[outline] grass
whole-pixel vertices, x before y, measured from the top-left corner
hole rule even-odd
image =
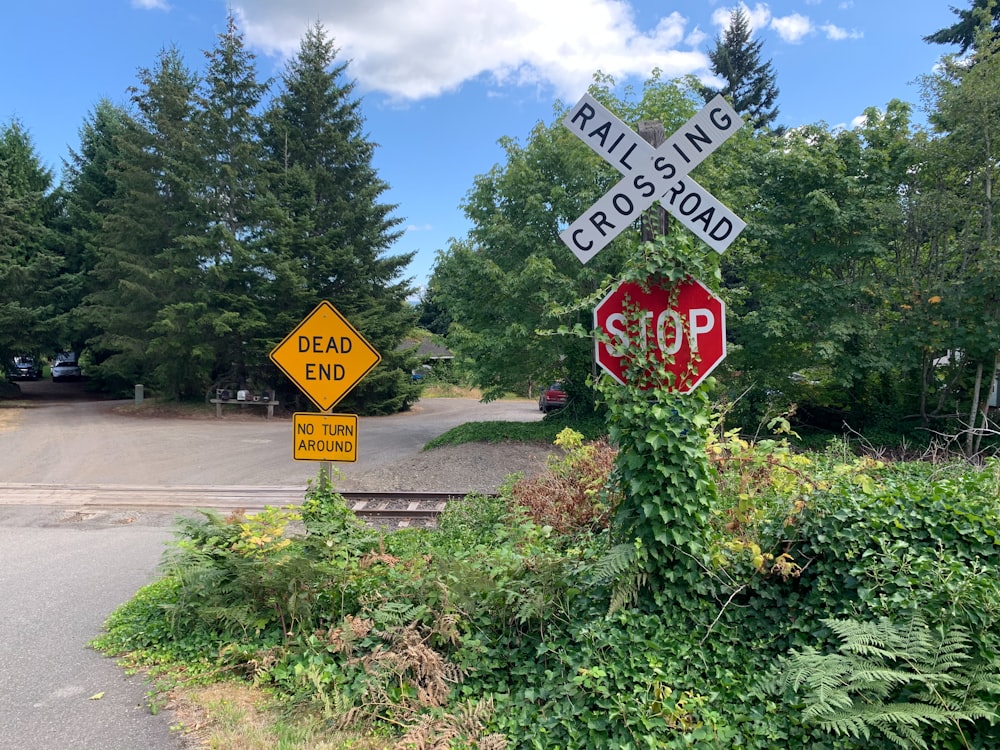
[[[575,420],[559,418],[556,413],[550,417],[539,421],[527,422],[491,421],[469,422],[453,428],[433,439],[425,445],[425,450],[450,445],[456,445],[473,442],[490,443],[517,442],[553,444],[557,434],[568,426],[583,434],[586,439],[595,439],[606,433],[606,425],[600,420]]]
[[[222,750],[386,750],[393,745],[382,739],[335,731],[317,714],[296,713],[277,703],[263,690],[257,687],[231,682],[222,682],[204,686],[173,689],[168,706],[173,710],[176,730],[186,733],[186,740],[197,743],[198,747]]]

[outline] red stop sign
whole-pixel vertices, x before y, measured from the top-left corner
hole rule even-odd
[[[651,285],[647,290],[636,282],[622,282],[600,301],[594,312],[594,327],[609,338],[595,341],[595,358],[606,372],[623,385],[627,383],[626,370],[631,363],[649,361],[663,363],[667,372],[674,375],[663,382],[651,382],[648,376],[639,376],[637,385],[643,388],[662,387],[689,394],[722,362],[726,353],[725,304],[700,281],[689,278],[672,289],[668,286]],[[630,373],[634,380],[638,373]]]

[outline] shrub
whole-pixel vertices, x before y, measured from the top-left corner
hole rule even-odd
[[[585,443],[582,435],[566,427],[556,437],[555,444],[564,450],[562,456],[549,456],[546,471],[535,477],[518,480],[510,489],[513,499],[537,525],[550,527],[560,534],[569,534],[583,530],[595,531],[607,528],[616,499],[607,486],[616,453],[605,438]]]

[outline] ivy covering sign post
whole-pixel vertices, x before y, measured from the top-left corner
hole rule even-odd
[[[629,604],[646,591],[656,606],[688,608],[692,591],[702,591],[713,506],[718,495],[706,450],[712,414],[707,396],[696,389],[726,356],[725,304],[692,272],[705,273],[713,265],[692,252],[692,236],[676,232],[649,239],[648,228],[635,268],[644,268],[647,278],[626,269],[626,278],[605,295],[594,310],[595,360],[609,376],[599,385],[609,408],[609,436],[617,448],[615,478],[622,498],[617,506],[613,526],[617,576],[612,608]],[[741,118],[720,95],[655,148],[588,94],[567,113],[562,123],[624,176],[559,236],[583,264],[658,203],[695,237],[719,253],[724,252],[745,228],[745,222],[689,176],[689,172],[743,126]]]

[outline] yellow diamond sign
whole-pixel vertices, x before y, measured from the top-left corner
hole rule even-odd
[[[339,401],[381,361],[380,355],[342,315],[330,302],[324,300],[280,343],[270,353],[271,360],[323,411],[329,410]]]

